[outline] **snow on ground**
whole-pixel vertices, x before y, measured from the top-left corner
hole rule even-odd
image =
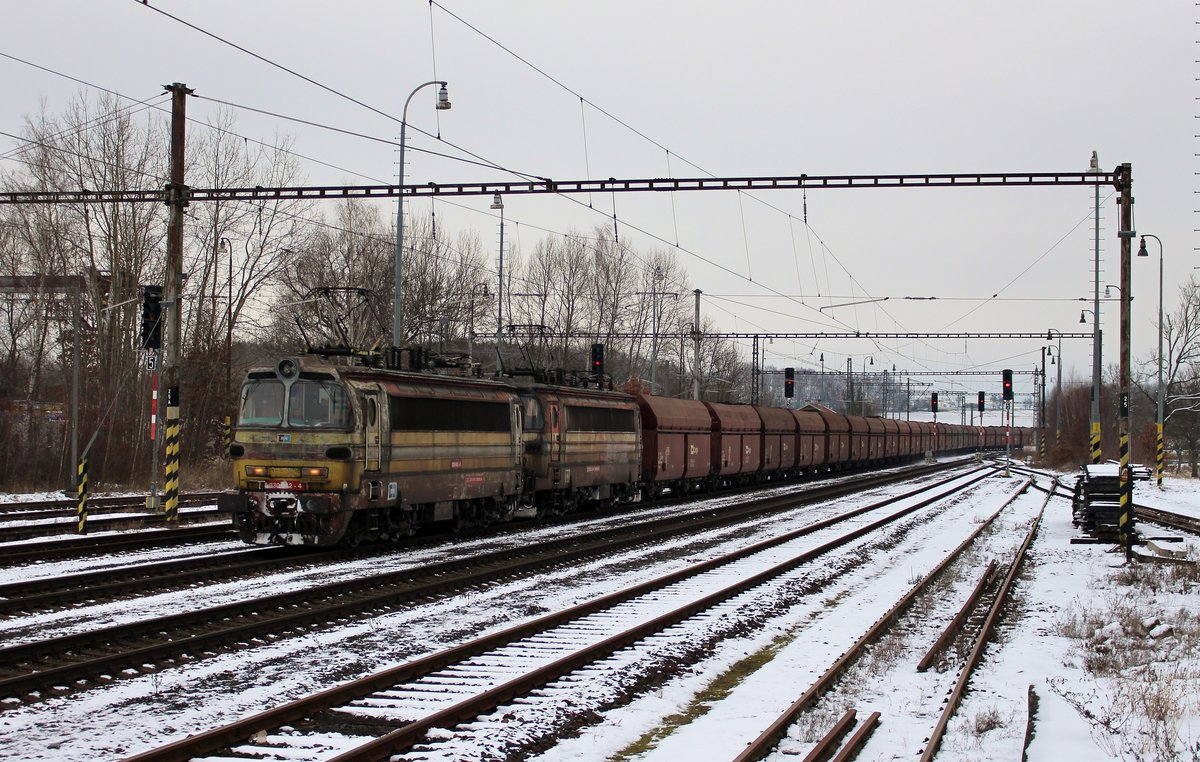
[[[400,664],[489,631],[644,580],[652,566],[656,572],[678,568],[797,526],[797,514],[812,518],[843,511],[878,496],[864,493],[827,506],[808,506],[773,516],[749,530],[736,528],[703,533],[704,542],[683,540],[618,555],[537,577],[502,583],[429,604],[286,639],[117,682],[106,688],[0,712],[0,757],[57,760],[111,758],[207,728],[350,679]],[[246,582],[236,582],[138,599],[0,622],[0,638],[30,637],[40,627],[52,626],[55,634],[179,610],[180,606],[209,605],[247,596]],[[310,574],[329,580],[333,566],[322,566],[315,570],[298,570],[257,579],[251,588],[256,596],[299,587]],[[462,551],[462,544],[446,543],[418,553],[399,552],[387,563],[399,569]],[[488,543],[526,544],[536,537],[578,531],[570,525],[551,525]],[[357,573],[382,571],[383,561],[377,557],[357,563]],[[129,717],[152,715],[155,722],[130,723]],[[353,564],[342,564],[337,576],[353,574]],[[671,554],[672,545],[688,547],[689,552]],[[726,496],[704,504],[737,499]]]
[[[1036,704],[1030,761],[1195,759],[1200,745],[1200,574],[1147,563],[1129,567],[1107,545],[1073,545],[1069,500],[1052,498],[999,639],[990,646],[938,756],[953,760],[1020,760],[1033,695]],[[503,627],[553,606],[599,594],[647,573],[633,553],[617,564],[588,564],[558,574],[552,589],[545,579],[499,586],[411,610],[406,610],[115,683],[104,689],[0,712],[1,758],[48,759],[112,758],[183,733],[193,732],[458,642],[478,632]],[[850,572],[810,599],[794,601],[756,630],[744,632],[691,663],[685,671],[622,707],[604,707],[604,698],[619,688],[622,667],[633,673],[634,653],[620,653],[615,670],[588,671],[545,690],[569,706],[599,706],[597,724],[583,727],[543,754],[546,760],[608,759],[693,702],[715,677],[785,634],[789,636],[775,658],[734,687],[737,697],[658,740],[641,754],[647,759],[729,759],[740,735],[763,727],[826,666],[831,654],[862,632],[883,608],[961,537],[962,528],[998,507],[1002,490],[994,498],[964,505],[956,521],[950,511],[937,520],[938,529],[907,538],[890,567]],[[866,713],[876,701],[884,722],[859,760],[912,759],[920,710],[936,716],[942,683],[896,665],[845,682],[858,693],[837,696]],[[488,758],[494,716],[447,733],[416,756]],[[1169,477],[1164,492],[1143,481],[1135,484],[1136,502],[1200,516],[1200,482]],[[735,534],[717,538],[674,563],[683,564],[747,540]],[[776,759],[790,759],[810,741],[807,728],[795,728]],[[668,652],[704,638],[694,629],[690,635],[658,639],[657,647]],[[254,586],[261,593],[301,584],[311,571]],[[999,533],[1015,544],[1025,532],[1016,513]],[[1026,519],[1044,496],[1033,492],[1013,507]],[[454,550],[450,544],[428,554],[399,554],[415,564]],[[825,605],[851,595],[862,596],[854,607]],[[760,527],[764,534],[795,519],[781,517]],[[1190,537],[1186,543],[1191,558],[1200,558],[1200,541]],[[237,595],[239,591],[211,585],[209,596]],[[961,600],[957,586],[945,596],[948,610]],[[184,592],[173,604],[202,601]],[[532,732],[544,719],[528,717]],[[726,621],[719,616],[696,628]]]

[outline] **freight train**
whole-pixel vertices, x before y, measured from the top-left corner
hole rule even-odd
[[[237,490],[219,498],[245,542],[260,545],[335,545],[401,538],[435,523],[463,527],[564,513],[585,505],[607,504],[795,478],[810,474],[891,463],[935,453],[1004,448],[1006,429],[925,423],[841,414],[819,404],[797,409],[688,400],[606,391],[585,380],[586,386],[537,382],[531,377],[486,379],[335,365],[310,357],[297,357],[249,371],[242,387],[240,413],[229,448]],[[1030,435],[1026,429],[1012,429],[1011,447],[1021,449]]]

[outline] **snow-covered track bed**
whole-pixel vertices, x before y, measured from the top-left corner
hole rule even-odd
[[[890,474],[817,487],[803,492],[771,495],[716,509],[680,513],[636,523],[619,523],[583,537],[576,535],[479,554],[466,554],[443,562],[309,586],[291,591],[222,605],[199,608],[0,648],[0,709],[84,689],[209,656],[226,649],[307,633],[328,624],[372,617],[403,606],[541,572],[570,566],[635,547],[651,548],[668,539],[731,526],[803,504],[860,492],[868,485],[876,486],[905,480],[910,474]]]
[[[32,514],[20,513],[11,513],[0,516],[0,543],[8,543],[27,539],[77,533],[78,523],[75,518],[59,519],[45,517],[43,512],[39,511]],[[88,516],[87,525],[88,532],[105,531],[119,531],[166,527],[171,526],[162,512],[149,512],[137,508],[124,512],[117,512],[101,517]],[[178,511],[177,524],[189,524],[210,523],[223,521],[229,529],[229,514],[209,505]]]
[[[0,582],[0,617],[18,614],[26,615],[84,603],[91,604],[204,584],[209,584],[297,567],[334,563],[349,559],[394,553],[400,548],[417,549],[444,541],[449,534],[442,533],[411,538],[400,545],[381,544],[353,549],[263,548],[252,551],[239,543],[210,555],[193,554],[149,563],[142,561],[117,566],[109,562],[121,548],[113,547],[103,565],[93,570],[70,569],[67,573],[12,575],[19,578],[11,582]],[[794,493],[798,501],[822,499],[835,494],[839,484],[854,484],[859,489],[895,482],[903,473],[911,477],[936,473],[940,470],[923,466],[899,472],[850,477],[807,486]],[[500,537],[529,530],[530,525],[523,522],[472,532],[474,538]],[[48,543],[22,552],[25,559],[43,562],[53,555],[43,549],[58,550],[59,543]],[[707,509],[670,508],[684,502],[677,499],[664,504],[670,510],[681,510],[692,517],[704,513]],[[616,509],[572,516],[580,522],[594,516],[621,515]],[[630,521],[639,520],[636,512],[626,511]],[[661,510],[661,505],[649,510]]]
[[[237,535],[228,523],[222,523],[106,534],[97,534],[65,539],[0,544],[0,568],[33,563],[41,563],[55,559],[80,559],[88,557],[108,557],[113,554],[141,550],[223,540],[237,540]]]
[[[784,533],[682,569],[425,656],[222,727],[147,752],[135,759],[186,759],[213,753],[270,758],[384,759],[419,743],[422,756],[455,759],[463,752],[453,745],[454,728],[470,733],[472,719],[485,723],[488,742],[506,748],[486,750],[483,757],[508,757],[520,739],[504,738],[502,728],[518,731],[527,727],[520,719],[508,724],[510,713],[551,716],[561,713],[551,705],[602,675],[625,675],[631,662],[657,658],[678,646],[679,633],[719,629],[745,605],[761,614],[764,590],[794,583],[796,575],[818,577],[799,584],[816,591],[854,566],[863,555],[884,554],[906,535],[949,510],[995,471],[982,468],[854,509],[801,529]],[[828,555],[832,569],[812,570],[812,564]],[[716,643],[729,635],[710,635]]]
[[[991,528],[1002,512],[1029,487],[1031,480],[1026,480],[1019,485],[1002,505],[973,531],[935,567],[923,577],[889,609],[815,681],[736,757],[736,762],[748,762],[765,758],[776,748],[800,715],[814,707],[824,694],[832,688],[845,670],[859,660],[891,630],[921,596],[928,595],[931,587],[951,565],[961,561],[965,553],[985,531]],[[984,595],[998,565],[994,561],[986,566],[979,583],[926,655],[915,668],[922,672],[941,655],[945,653],[955,634],[961,636],[961,629]],[[808,753],[813,758],[828,759],[837,751],[842,737],[854,728],[857,710],[849,708]],[[848,753],[865,743],[881,713],[877,712],[850,739],[843,750]],[[947,709],[957,705],[958,696],[953,693]],[[1003,600],[999,589],[991,600]],[[1032,538],[1032,529],[1022,552]],[[984,628],[976,628],[977,632],[984,632]],[[1015,574],[1017,562],[1012,565]]]
[[[77,508],[77,498],[63,498],[50,500],[22,501],[8,501],[0,502],[0,520],[7,521],[18,517],[29,518],[41,518],[70,517],[75,515]],[[88,497],[88,513],[106,513],[142,510],[146,504],[147,495],[122,495],[118,496]],[[220,492],[197,492],[195,493],[183,493],[179,496],[180,506],[189,506],[214,504]]]
[[[1195,517],[1134,503],[1134,515],[1138,520],[1143,520],[1196,535],[1200,535],[1200,519]]]
[[[239,545],[227,551],[173,559],[158,562],[122,566],[83,573],[48,576],[0,585],[0,617],[32,614],[78,604],[111,601],[130,596],[238,578],[249,578],[261,573],[288,567],[300,561],[309,564],[344,558],[351,554],[346,550],[318,553],[302,549],[272,547],[264,548],[249,548]]]

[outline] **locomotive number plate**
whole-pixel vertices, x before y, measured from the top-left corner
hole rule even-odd
[[[304,490],[304,482],[294,482],[285,480],[266,481],[266,488],[276,490]]]

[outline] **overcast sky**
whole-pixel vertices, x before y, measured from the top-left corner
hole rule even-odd
[[[1166,309],[1196,264],[1197,75],[1196,6],[1192,3],[1062,0],[998,3],[867,0],[840,2],[522,2],[243,0],[57,0],[6,4],[2,52],[141,101],[180,81],[205,96],[395,141],[403,103],[414,87],[434,78],[448,80],[453,109],[435,113],[432,87],[412,99],[408,146],[463,155],[415,131],[419,127],[503,167],[554,179],[990,172],[1084,172],[1094,149],[1104,170],[1132,163],[1138,233],[1156,233],[1166,245]],[[807,195],[807,227],[799,191],[617,194],[618,234],[640,252],[679,245],[676,256],[705,297],[701,309],[727,332],[786,332],[848,327],[863,331],[1082,331],[1078,316],[1092,292],[1093,190],[1066,188],[812,190]],[[767,364],[816,368],[822,352],[829,370],[875,358],[875,369],[1032,368],[1043,342],[848,340],[771,343]],[[395,183],[396,146],[236,110],[239,133],[258,139],[291,134],[297,152],[337,168],[306,162],[307,185]],[[612,224],[612,196],[512,197],[506,200],[507,238],[527,250],[543,235]],[[16,134],[41,107],[58,114],[83,88],[77,82],[1,57],[0,131]],[[1152,260],[1134,259],[1134,354],[1152,360],[1156,341],[1157,247],[1149,240]],[[409,152],[406,182],[474,182],[521,178],[414,150]],[[488,197],[436,203],[439,225],[477,229],[494,260],[498,225]],[[1101,191],[1102,283],[1119,283],[1116,194],[1107,186]],[[391,116],[387,118],[155,12],[158,8]],[[1115,364],[1119,326],[1116,300],[1102,307],[1105,364]],[[1068,370],[1090,379],[1090,340],[1064,341]],[[212,119],[219,104],[194,97],[188,104],[189,120]],[[965,379],[959,389],[999,388],[999,380]],[[889,301],[828,309],[831,304],[885,296]],[[409,214],[429,215],[429,201],[414,201]],[[20,144],[0,136],[0,150]]]

